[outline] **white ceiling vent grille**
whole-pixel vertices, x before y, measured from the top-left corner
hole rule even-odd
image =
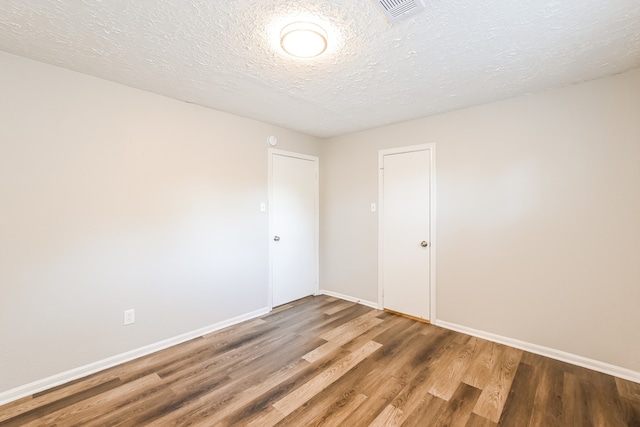
[[[399,21],[424,9],[424,6],[421,0],[373,0],[376,5],[391,23]]]

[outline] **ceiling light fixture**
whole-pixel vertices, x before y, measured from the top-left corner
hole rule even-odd
[[[284,51],[293,56],[301,58],[309,58],[317,56],[324,52],[327,48],[327,34],[325,30],[319,26],[315,24],[307,22],[296,22],[288,25],[283,28],[280,35],[281,39],[281,45]]]

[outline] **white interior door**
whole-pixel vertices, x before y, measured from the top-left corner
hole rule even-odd
[[[381,152],[381,219],[380,235],[381,275],[383,308],[426,320],[430,320],[431,237],[431,149],[423,149],[418,151],[396,152],[399,150],[386,150]]]
[[[318,261],[318,158],[273,150],[271,150],[270,246],[272,306],[276,306],[317,293]]]

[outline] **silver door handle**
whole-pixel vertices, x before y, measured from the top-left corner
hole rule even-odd
[[[277,242],[281,239],[280,238],[279,236],[275,236],[273,240]]]
[[[424,241],[423,241],[419,244],[423,247],[427,247],[428,246],[428,242]]]

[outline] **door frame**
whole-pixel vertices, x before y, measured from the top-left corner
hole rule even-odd
[[[315,201],[314,224],[314,235],[315,243],[314,251],[315,255],[314,260],[314,266],[315,270],[314,277],[314,295],[319,295],[319,157],[270,148],[268,150],[268,249],[269,278],[268,279],[268,306],[269,310],[273,310],[273,261],[274,242],[272,237],[275,232],[274,227],[273,196],[273,159],[275,155],[285,156],[298,159],[307,160],[314,162],[315,172],[315,180],[314,197]]]
[[[399,147],[379,150],[378,181],[378,309],[384,310],[383,296],[384,286],[383,280],[384,230],[384,194],[383,190],[384,156],[388,155],[414,152],[419,151],[429,151],[430,175],[430,222],[429,227],[430,241],[429,266],[430,270],[429,281],[429,312],[428,319],[430,323],[435,323],[436,319],[436,184],[435,161],[435,143],[428,143],[416,145]]]

